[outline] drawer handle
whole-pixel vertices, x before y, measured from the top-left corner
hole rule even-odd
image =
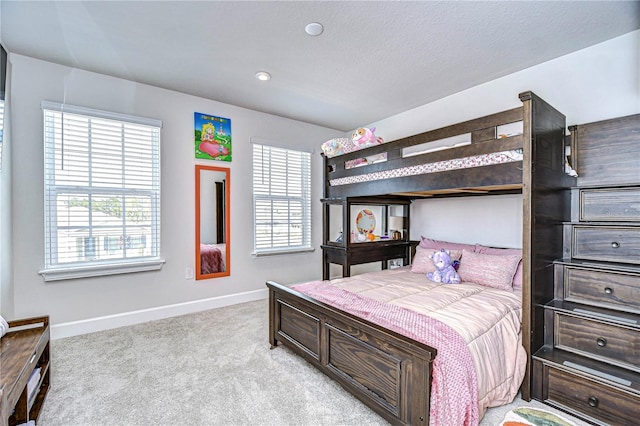
[[[619,242],[615,242],[615,241],[611,243],[611,247],[614,248],[618,248],[620,247],[620,243]]]
[[[596,342],[599,347],[605,347],[607,343],[606,339],[601,337],[599,338],[597,338]]]
[[[604,294],[610,295],[614,293],[613,289],[609,287],[605,287],[604,292],[606,293]]]
[[[594,408],[598,407],[599,402],[598,398],[594,396],[590,396],[588,399],[588,404],[589,406]]]

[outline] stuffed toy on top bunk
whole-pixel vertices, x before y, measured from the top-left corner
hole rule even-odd
[[[329,140],[322,144],[321,148],[325,156],[330,158],[356,151],[372,146],[383,144],[384,142],[383,138],[375,136],[375,127],[369,128],[360,127],[353,132],[351,138],[336,138]],[[384,161],[387,157],[386,153],[378,154],[345,162],[345,168],[350,168],[374,163],[380,161]]]

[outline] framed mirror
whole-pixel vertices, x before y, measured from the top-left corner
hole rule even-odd
[[[196,280],[208,279],[230,275],[230,226],[229,222],[230,214],[230,168],[199,165],[195,165],[195,194],[196,204],[195,209],[196,215],[195,238],[196,247],[195,254],[195,274]]]

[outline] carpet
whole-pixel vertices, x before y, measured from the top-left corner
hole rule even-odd
[[[577,424],[552,412],[540,409],[527,407],[518,407],[507,412],[500,426],[575,426]]]

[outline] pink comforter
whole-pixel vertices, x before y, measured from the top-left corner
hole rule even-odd
[[[316,299],[392,330],[437,349],[438,353],[433,363],[430,415],[430,425],[465,425],[478,425],[477,384],[475,371],[469,350],[459,334],[449,326],[433,318],[394,305],[390,305],[365,296],[338,288],[324,282],[318,281],[294,286],[293,288]]]
[[[481,419],[487,408],[506,404],[511,402],[517,394],[524,375],[526,364],[526,353],[522,345],[521,322],[522,308],[521,295],[517,292],[498,290],[467,282],[453,285],[435,283],[427,280],[423,274],[411,273],[407,267],[362,274],[351,277],[332,280],[330,284],[338,288],[428,316],[446,324],[457,332],[465,343],[471,355],[477,378],[478,388],[477,402],[479,415]],[[439,347],[426,343],[439,350],[436,360],[442,355]]]
[[[209,274],[224,271],[224,262],[221,250],[212,245],[202,244],[200,245],[201,267],[201,274]]]

